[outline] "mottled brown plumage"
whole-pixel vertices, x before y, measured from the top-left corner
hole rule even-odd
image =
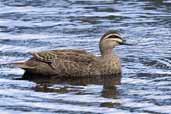
[[[26,70],[25,74],[36,75],[41,77],[42,76],[49,76],[70,77],[84,77],[88,76],[107,75],[112,75],[121,73],[121,67],[119,57],[113,53],[113,48],[118,45],[125,44],[125,42],[121,37],[120,35],[113,31],[109,31],[103,35],[100,41],[99,46],[101,54],[101,56],[96,56],[90,53],[83,50],[75,50],[71,49],[59,50],[55,50],[38,52],[30,53],[34,56],[32,58],[25,62],[20,63],[16,63],[17,66],[25,70]]]

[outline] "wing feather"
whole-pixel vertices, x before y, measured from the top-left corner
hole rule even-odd
[[[33,55],[33,58],[43,62],[51,63],[54,59],[59,59],[71,61],[76,62],[84,62],[86,64],[87,62],[87,64],[91,62],[96,60],[96,56],[95,56],[90,53],[83,50],[77,50],[67,49],[69,50],[65,49],[67,50],[56,50],[46,51],[30,53]]]
[[[56,68],[55,72],[56,70],[56,74],[60,74],[62,76],[85,76],[83,75],[87,76],[89,75],[89,71],[88,66],[89,66],[86,62],[86,64],[83,62],[79,62],[63,59],[57,58],[59,59],[54,59],[51,64],[51,65],[55,70]]]

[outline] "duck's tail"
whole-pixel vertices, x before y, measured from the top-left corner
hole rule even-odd
[[[18,62],[14,63],[11,63],[18,67],[25,70],[32,69],[34,69],[34,67],[27,65],[26,62]]]

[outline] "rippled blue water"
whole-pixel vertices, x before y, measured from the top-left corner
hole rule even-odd
[[[171,4],[170,0],[143,0],[145,1],[132,0],[75,0],[0,0],[0,86],[0,114],[44,114],[63,113],[78,114],[82,113],[127,114],[167,114],[171,113],[171,46]],[[18,78],[22,76],[23,70],[15,68],[10,65],[2,65],[4,64],[22,60],[26,60],[31,56],[26,52],[55,49],[72,48],[85,49],[95,54],[99,54],[98,43],[100,36],[109,29],[113,29],[119,31],[125,38],[128,42],[137,43],[137,45],[128,47],[124,46],[119,47],[115,50],[122,60],[123,74],[121,79],[113,79],[105,80],[101,79],[89,80],[76,80],[41,82],[14,80],[14,78]]]

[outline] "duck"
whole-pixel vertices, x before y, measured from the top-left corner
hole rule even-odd
[[[122,73],[121,66],[120,58],[117,55],[114,50],[114,48],[120,45],[129,45],[126,41],[126,40],[122,38],[120,34],[115,31],[111,30],[103,34],[99,42],[99,48],[100,54],[101,55],[97,56],[85,50],[75,49],[66,49],[52,50],[36,52],[31,52],[29,53],[33,56],[31,58],[26,61],[22,62],[18,62],[14,64],[20,68],[25,70],[25,72],[23,76],[25,78],[30,78],[27,76],[36,76],[32,78],[53,77],[53,76],[58,77],[85,77],[104,76],[108,76],[117,75]]]

